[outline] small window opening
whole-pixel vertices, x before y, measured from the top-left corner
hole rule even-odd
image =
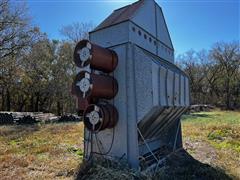
[[[140,37],[141,35],[141,31],[139,29],[138,33]]]

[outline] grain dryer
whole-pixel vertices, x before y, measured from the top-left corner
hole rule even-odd
[[[182,147],[180,116],[185,112],[189,105],[189,80],[185,73],[174,64],[174,50],[161,7],[153,0],[141,0],[116,10],[90,33],[90,40],[84,40],[78,43],[74,52],[74,60],[78,68],[78,74],[73,84],[73,92],[78,98],[78,106],[79,112],[83,115],[85,127],[85,152],[84,156],[87,158],[94,154],[105,156],[106,158],[125,159],[131,167],[144,169],[158,162],[169,153],[177,149]]]

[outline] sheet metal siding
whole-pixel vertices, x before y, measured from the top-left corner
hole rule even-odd
[[[174,53],[170,37],[168,33],[168,30],[165,24],[164,18],[161,10],[159,6],[156,5],[156,14],[157,20],[158,26],[157,24],[158,29],[156,37],[160,40],[157,45],[158,49],[158,53],[157,55],[173,63],[174,63]],[[161,43],[162,42],[164,43]]]
[[[138,105],[136,107],[137,101],[136,97],[138,93],[137,89],[136,64],[139,64],[135,60],[136,51],[134,47],[129,43],[127,46],[127,58],[126,65],[127,72],[126,70],[127,77],[126,81],[127,91],[127,97],[126,95],[127,103],[127,127],[128,131],[127,132],[128,148],[127,158],[132,168],[137,168],[139,163],[138,156],[139,149],[138,148],[138,143],[137,122],[137,112],[139,112]]]
[[[126,98],[128,93],[126,83],[128,78],[127,75],[127,62],[128,56],[127,51],[128,47],[127,44],[126,44],[112,48],[118,55],[119,61],[118,60],[118,65],[116,69],[113,73],[113,76],[117,79],[118,83],[119,90],[116,96],[113,100],[113,104],[117,107],[119,115],[119,121],[115,129],[115,142],[118,146],[114,147],[113,153],[114,151],[114,156],[120,156],[124,154],[127,156],[128,150],[128,136],[127,138],[128,130],[128,126],[127,121],[128,119],[127,108],[126,104],[128,103],[128,99]],[[118,139],[122,139],[119,142]]]
[[[167,73],[167,105],[169,106],[173,106],[173,96],[174,88],[173,90],[174,82],[174,72],[170,70],[168,70]]]
[[[118,66],[112,75],[117,79],[119,86],[119,91],[115,98],[111,102],[117,107],[119,114],[119,121],[115,129],[115,140],[110,155],[120,157],[124,155],[132,167],[137,167],[139,162],[138,157],[138,153],[139,149],[138,142],[137,124],[139,124],[146,139],[153,139],[162,136],[162,128],[167,127],[168,124],[174,123],[181,114],[183,112],[180,106],[185,106],[189,98],[187,90],[188,86],[188,79],[174,64],[163,62],[158,56],[151,55],[141,48],[134,44],[130,43],[123,44],[110,48],[115,50],[119,58]],[[101,147],[103,152],[108,150],[112,136],[112,129],[101,131],[98,135],[102,145]],[[177,107],[177,103],[173,100],[177,89],[183,89],[184,86],[184,90],[180,93],[184,93],[184,104],[181,104],[183,99],[181,99],[181,103]],[[96,144],[94,142],[94,150],[98,151]],[[181,83],[179,88],[177,84],[177,82]],[[154,142],[153,144],[159,144]]]
[[[180,80],[179,76],[181,76],[177,73],[175,73],[175,81],[174,96],[174,104],[175,106],[179,106],[180,104]]]
[[[119,121],[115,129],[115,140],[110,155],[118,157],[124,157],[133,168],[138,168],[139,162],[139,156],[147,152],[146,147],[142,146],[137,130],[138,126],[142,133],[147,140],[154,140],[150,143],[151,148],[155,149],[170,141],[170,136],[166,129],[173,127],[171,135],[176,131],[178,120],[189,104],[189,84],[188,77],[176,65],[172,64],[174,61],[174,56],[171,42],[161,9],[152,1],[145,0],[145,5],[140,8],[133,14],[133,18],[129,20],[94,32],[90,34],[90,40],[98,45],[115,50],[119,58],[117,69],[111,74],[118,80],[119,90],[114,100],[109,101],[115,105],[119,113]],[[97,134],[101,142],[101,148],[104,153],[109,149],[112,138],[112,129],[107,129]],[[94,140],[94,151],[99,151]]]
[[[185,105],[188,106],[190,105],[190,98],[189,85],[189,81],[188,77],[185,77],[185,93],[186,91],[185,96]]]
[[[156,36],[155,36],[139,26],[131,22],[129,24],[129,41],[134,43],[143,48],[154,54],[155,54],[168,61],[172,63],[174,62],[174,51],[168,47],[156,38]]]
[[[141,27],[142,27],[147,31],[153,35],[156,35],[156,27],[155,12],[153,11],[155,7],[155,2],[152,0],[148,0],[143,2],[144,4],[145,5],[141,6],[131,19],[133,22],[137,24]]]
[[[156,20],[158,28],[159,28],[157,36],[158,39],[164,43],[169,47],[173,48],[170,37],[168,31],[167,27],[165,23],[164,17],[160,7],[156,5],[156,12],[157,20]]]
[[[133,138],[133,135],[128,133],[135,133],[131,130],[130,132],[129,128],[132,129],[134,124],[136,127],[136,123],[129,121],[129,119],[134,119],[134,110],[130,107],[134,107],[131,99],[128,97],[130,94],[129,88],[134,85],[132,78],[128,73],[130,71],[128,67],[132,67],[128,63],[128,43],[123,45],[112,48],[118,55],[119,60],[118,65],[116,69],[112,75],[116,78],[118,82],[119,90],[115,98],[111,101],[117,108],[119,115],[119,120],[117,125],[115,128],[115,138],[112,149],[109,155],[120,157],[125,154],[125,157],[128,157],[129,149],[129,140],[128,135]],[[107,129],[98,133],[98,137],[101,142],[102,146],[102,152],[106,152],[110,146],[112,139],[112,129]],[[93,149],[97,152],[100,152],[95,144]],[[132,160],[128,160],[131,162],[136,162]],[[137,142],[134,141],[130,143]]]
[[[134,68],[135,76],[135,82],[134,82],[136,86],[136,99],[137,115],[137,119],[140,120],[148,113],[153,106],[153,96],[152,91],[153,93],[152,78],[152,63],[150,58],[145,56],[145,55],[141,49],[136,46],[134,46],[134,54],[135,70]]]
[[[143,136],[147,139],[149,139],[150,136],[155,136],[155,132],[157,128],[158,129],[160,127],[159,124],[164,119],[172,112],[172,109],[170,108],[164,108],[164,110],[160,113],[158,117],[154,119],[153,123],[148,127],[144,125],[143,124],[143,128],[141,130],[143,134]]]
[[[145,128],[143,127],[145,126],[149,128],[153,123],[159,116],[162,112],[163,113],[164,108],[163,107],[155,106],[144,116],[144,118],[138,123],[138,127],[141,129]]]
[[[125,43],[130,42],[134,43],[143,48],[144,48],[154,54],[156,54],[162,58],[168,60],[168,61],[173,63],[174,61],[174,51],[170,49],[165,45],[158,40],[154,35],[149,33],[144,29],[136,25],[130,21],[126,21],[109,27],[110,28],[102,29],[100,30],[90,34],[91,38],[92,41],[101,46],[106,47],[110,47]]]
[[[160,106],[167,106],[167,92],[166,85],[167,73],[167,69],[165,67],[161,66],[159,67],[160,71],[160,80],[159,84],[160,88],[160,98],[159,96],[160,100]]]
[[[181,83],[181,90],[180,94],[181,92],[180,99],[180,104],[183,106],[185,106],[185,87],[184,78],[185,78],[182,74],[180,79]]]
[[[157,64],[152,61],[152,81],[153,97],[153,106],[157,106],[159,105],[160,97],[159,95],[160,91],[160,85],[159,80],[160,82],[160,77],[159,72],[160,74],[160,69],[157,65]]]
[[[160,42],[158,42],[157,46],[158,48],[157,55],[162,58],[169,61],[169,62],[174,63],[174,51],[169,49],[164,45]]]
[[[108,28],[97,31],[93,33],[90,33],[90,37],[91,41],[103,47],[109,47],[121,44],[126,43],[129,41],[129,21],[128,21],[115,25]]]
[[[159,68],[159,76],[157,79],[156,77],[152,79],[152,83],[154,84],[153,88],[157,87],[158,85],[159,95],[159,106],[188,106],[189,102],[187,105],[186,102],[189,101],[189,97],[187,100],[186,94],[189,94],[189,92],[185,92],[188,87],[184,87],[187,85],[185,81],[185,78],[189,79],[188,78],[184,73],[184,72],[180,70],[177,66],[171,63],[167,63],[161,60],[159,57],[155,56],[149,56],[151,57],[152,65],[152,71],[156,71],[156,67]],[[146,56],[150,53],[147,53],[143,50],[146,55]],[[155,81],[157,81],[157,86]],[[156,103],[155,99],[153,101]],[[169,76],[169,72],[170,70],[170,74]],[[155,91],[154,89],[153,92]]]
[[[129,41],[149,51],[154,54],[155,54],[157,53],[156,48],[156,44],[155,46],[154,41],[156,41],[156,38],[152,35],[147,32],[147,31],[131,22],[129,24]]]

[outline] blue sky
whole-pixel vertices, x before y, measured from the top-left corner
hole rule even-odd
[[[179,54],[191,49],[199,50],[203,49],[209,49],[215,42],[222,41],[229,42],[233,40],[240,40],[240,0],[171,0],[165,1],[157,0],[158,4],[162,7],[176,53]],[[50,38],[55,39],[60,39],[64,38],[60,35],[59,30],[63,25],[67,25],[73,22],[91,22],[96,25],[97,25],[115,9],[136,1],[134,0],[62,0],[64,1],[56,0],[29,0],[27,2],[34,25],[40,26],[42,31],[47,33]]]

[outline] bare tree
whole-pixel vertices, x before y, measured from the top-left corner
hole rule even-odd
[[[201,103],[202,99],[203,99],[202,96],[204,89],[204,84],[205,86],[204,79],[205,75],[203,70],[204,70],[202,65],[201,64],[200,58],[199,58],[201,54],[194,51],[195,50],[192,50],[188,51],[184,54],[178,57],[177,60],[180,65],[185,71],[188,75],[189,76],[190,84],[191,97],[192,103]]]
[[[215,62],[219,65],[219,69],[221,73],[221,79],[220,86],[223,91],[223,94],[225,98],[225,102],[227,109],[231,109],[231,100],[233,99],[232,94],[234,90],[234,88],[237,84],[238,75],[240,67],[240,51],[239,42],[225,43],[221,42],[223,43],[216,43],[211,51],[211,56]]]
[[[230,109],[240,107],[240,48],[238,42],[225,43],[216,43],[210,51],[204,51],[196,52],[191,50],[180,56],[178,56],[177,60],[180,65],[185,71],[188,75],[190,80],[190,84],[191,96],[192,103],[208,103],[223,107]]]
[[[69,25],[65,26],[64,26],[60,29],[60,33],[64,36],[69,40],[75,43],[83,39],[88,39],[89,37],[89,36],[88,32],[92,30],[94,27],[95,26],[91,23],[80,23],[76,22]]]
[[[22,55],[28,51],[32,43],[39,38],[40,33],[39,29],[31,26],[30,23],[30,19],[27,13],[27,9],[25,3],[18,3],[12,2],[8,0],[0,0],[0,77],[1,75],[0,82],[0,86],[2,98],[2,109],[11,110],[11,101],[12,93],[15,87],[16,82],[18,81],[20,70],[20,66],[19,61]]]
[[[30,27],[30,20],[27,11],[26,5],[24,3],[16,4],[7,0],[1,0],[0,5],[0,56],[1,62],[3,61],[5,57],[10,56],[16,55],[23,50],[28,47],[29,47],[30,43],[32,43],[36,37],[36,35],[39,31],[39,29],[34,27]]]

